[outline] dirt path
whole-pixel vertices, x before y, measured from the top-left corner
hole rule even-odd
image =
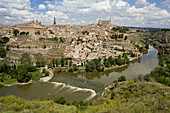
[[[40,81],[47,82],[53,77],[53,70],[52,69],[48,69],[46,65],[45,69],[49,72],[49,76],[41,78],[40,77]],[[42,67],[41,70],[43,69]]]

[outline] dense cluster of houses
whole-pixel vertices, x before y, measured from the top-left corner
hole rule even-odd
[[[118,46],[122,44],[127,44],[131,42],[129,40],[125,40],[125,36],[129,35],[125,33],[121,33],[118,31],[112,31],[112,27],[117,27],[111,24],[111,20],[101,20],[100,18],[97,24],[81,25],[56,25],[55,17],[54,19],[54,24],[52,25],[41,25],[41,22],[35,21],[37,22],[32,22],[20,24],[17,24],[13,26],[7,27],[6,28],[5,32],[6,32],[12,35],[12,30],[17,29],[21,32],[29,32],[29,34],[32,39],[35,38],[37,39],[42,38],[52,38],[56,37],[58,38],[62,37],[62,38],[67,45],[64,52],[64,57],[68,57],[73,59],[73,63],[79,65],[85,64],[86,62],[91,60],[94,59],[100,58],[102,59],[106,57],[107,58],[110,56],[115,57],[121,55],[125,52],[127,52],[131,51],[136,54],[137,58],[138,57],[140,53],[139,53],[138,49],[124,48],[122,46]],[[112,40],[111,35],[113,35],[113,33],[119,35],[119,34],[123,34],[121,38],[113,39]],[[118,51],[122,49],[127,50],[125,51]],[[115,50],[116,47],[119,50]],[[39,32],[38,34],[36,33]]]

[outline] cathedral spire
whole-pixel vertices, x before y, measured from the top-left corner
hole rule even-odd
[[[56,25],[56,20],[54,16],[54,23],[52,24]]]

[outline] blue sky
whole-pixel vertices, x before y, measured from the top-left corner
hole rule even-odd
[[[97,23],[98,18],[107,19],[111,17],[112,21],[112,24],[117,25],[129,26],[140,27],[153,27],[170,28],[170,0],[0,0],[0,22],[1,24],[12,25],[25,22],[34,21],[38,20],[42,22],[42,24],[49,25],[53,23],[53,18],[56,17],[57,23],[58,24],[69,24],[84,25],[93,23]]]

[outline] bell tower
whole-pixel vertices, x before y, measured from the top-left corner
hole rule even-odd
[[[53,25],[56,25],[56,18],[54,16],[54,20]]]

